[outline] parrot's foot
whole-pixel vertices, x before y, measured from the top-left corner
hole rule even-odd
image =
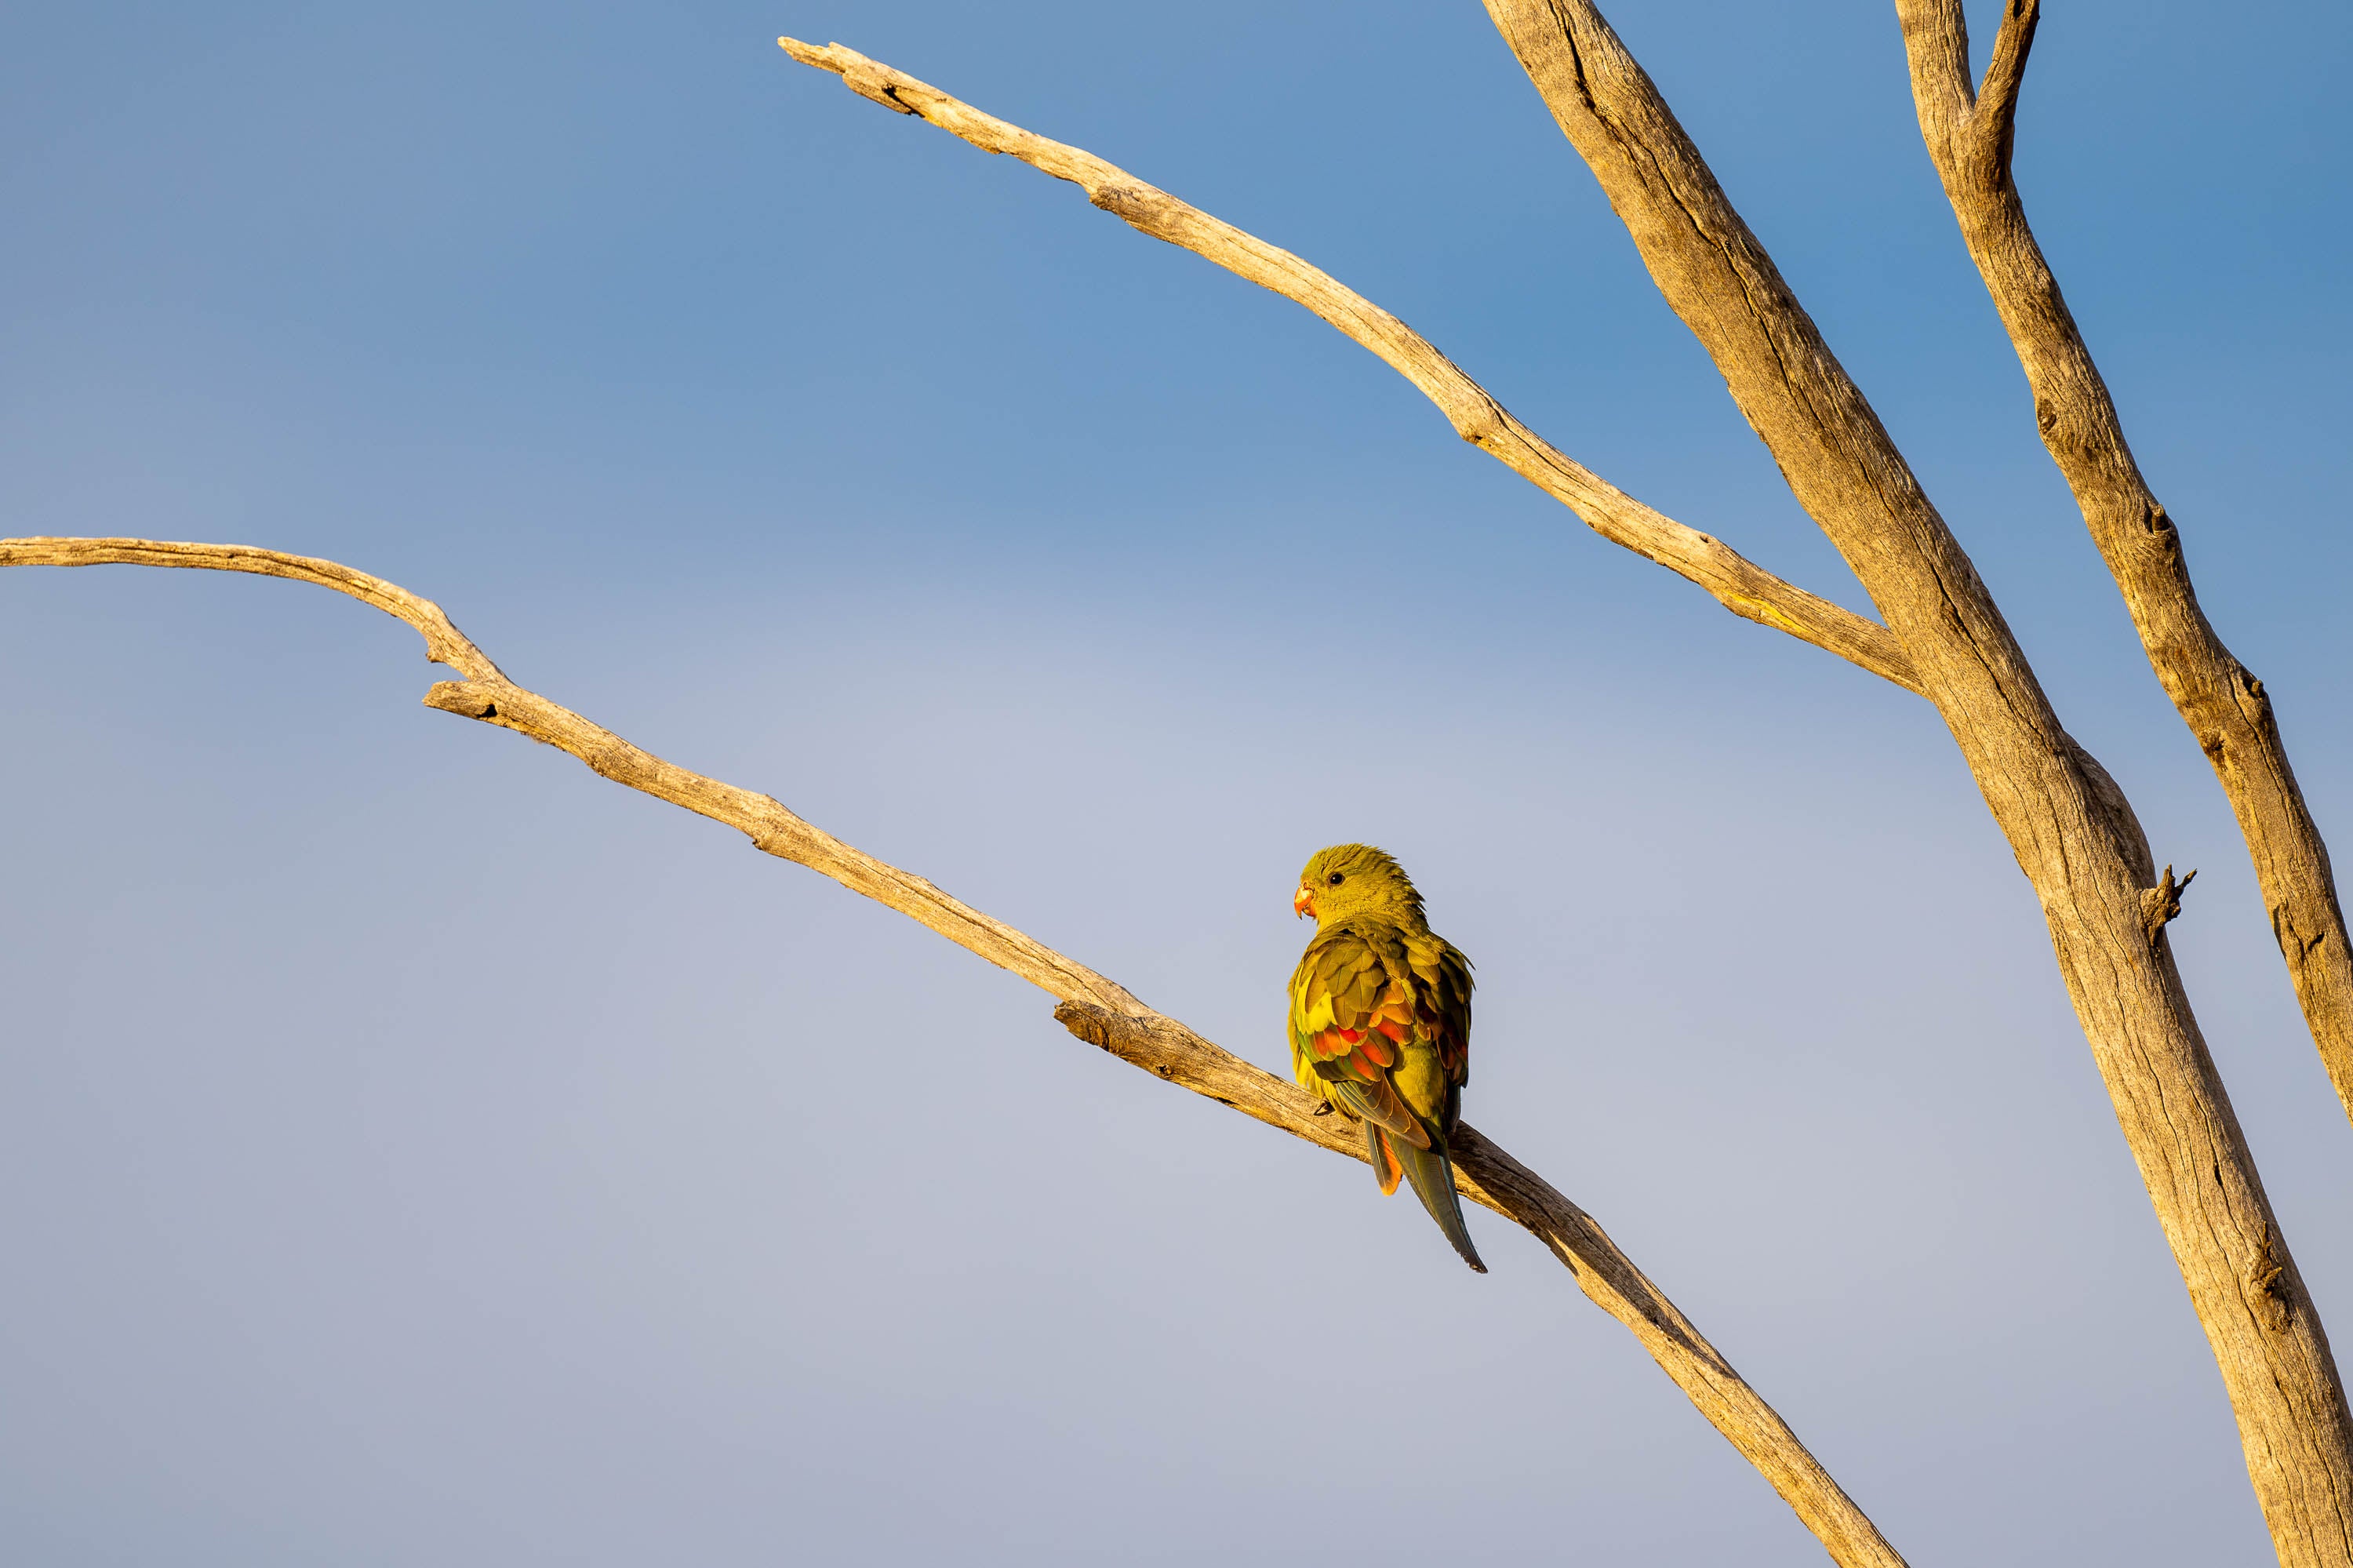
[[[1328,1099],[1317,1103],[1311,1114],[1316,1117],[1323,1117],[1332,1115],[1335,1107]]]

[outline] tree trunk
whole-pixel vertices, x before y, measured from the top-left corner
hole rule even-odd
[[[2120,796],[2105,801],[1977,572],[1880,424],[1640,66],[1586,0],[1485,0],[1490,15],[1630,233],[1655,283],[1709,353],[1799,500],[1842,554],[1905,650],[2042,903],[2062,974],[2228,1390],[2255,1491],[2283,1563],[2353,1567],[2353,1424],[2327,1341],[2179,980],[2163,930],[2173,894],[2158,884]]]
[[[1897,0],[1921,130],[1968,250],[1997,308],[2029,382],[2037,426],[2120,590],[2153,670],[2206,756],[2228,798],[2251,855],[2276,939],[2313,1040],[2348,1118],[2353,1118],[2353,957],[2327,849],[2292,770],[2264,686],[2224,646],[2199,604],[2178,529],[2147,485],[2126,440],[2114,403],[2030,227],[2011,173],[2016,103],[2040,11],[2036,0],[2010,0],[1980,97],[1970,87],[1968,39],[1960,0]]]

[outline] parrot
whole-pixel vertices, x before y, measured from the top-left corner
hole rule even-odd
[[[1468,957],[1429,928],[1420,895],[1393,856],[1371,845],[1347,842],[1321,849],[1305,863],[1293,895],[1294,913],[1318,922],[1291,980],[1289,1023],[1294,1078],[1320,1101],[1316,1115],[1336,1110],[1363,1126],[1369,1160],[1385,1196],[1409,1180],[1425,1209],[1472,1271],[1487,1273],[1467,1231],[1455,1189],[1449,1147],[1467,1075],[1472,977]]]

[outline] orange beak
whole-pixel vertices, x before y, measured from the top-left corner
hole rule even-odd
[[[1311,916],[1314,912],[1314,904],[1313,895],[1309,888],[1303,885],[1295,891],[1293,904],[1295,915],[1301,916]]]

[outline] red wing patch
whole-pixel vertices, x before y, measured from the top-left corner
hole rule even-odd
[[[1327,1063],[1345,1068],[1349,1075],[1369,1082],[1377,1073],[1395,1067],[1399,1060],[1398,1034],[1385,1026],[1375,1032],[1335,1027],[1310,1038],[1309,1051]]]

